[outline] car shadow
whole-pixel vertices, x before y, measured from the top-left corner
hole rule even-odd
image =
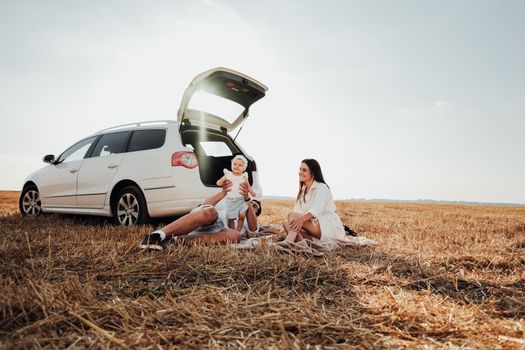
[[[45,220],[61,220],[69,222],[75,225],[86,226],[90,226],[101,227],[109,225],[115,226],[119,226],[119,224],[115,222],[115,219],[110,217],[95,216],[89,215],[64,214],[52,213],[47,213],[42,215]],[[150,218],[147,223],[139,225],[137,226],[142,227],[146,226],[161,227],[167,225],[175,220],[180,217],[162,217],[160,218]]]

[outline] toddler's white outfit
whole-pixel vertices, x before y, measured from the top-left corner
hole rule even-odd
[[[224,169],[225,178],[232,182],[232,186],[231,191],[227,193],[226,198],[227,213],[226,215],[227,219],[236,219],[239,217],[239,213],[245,212],[248,208],[243,196],[239,192],[239,188],[240,184],[244,182],[247,175],[245,172],[240,175],[234,175],[229,169]]]

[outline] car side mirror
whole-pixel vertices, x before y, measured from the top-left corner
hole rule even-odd
[[[55,160],[55,156],[51,154],[47,155],[43,157],[43,162],[53,164]]]

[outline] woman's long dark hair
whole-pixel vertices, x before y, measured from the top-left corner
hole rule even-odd
[[[326,184],[328,186],[325,181],[322,172],[320,165],[317,160],[313,159],[305,159],[300,163],[305,163],[309,169],[313,176],[314,180],[315,181]],[[297,197],[297,201],[299,201],[301,194],[303,191],[304,182],[300,181],[299,182],[299,191]],[[305,201],[305,197],[306,193],[303,193],[303,201]]]

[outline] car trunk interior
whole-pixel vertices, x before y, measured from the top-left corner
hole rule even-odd
[[[244,155],[228,134],[219,131],[208,129],[203,129],[194,126],[190,127],[186,126],[181,132],[182,142],[187,147],[193,148],[198,160],[200,176],[202,182],[205,186],[212,187],[217,187],[216,182],[224,175],[223,170],[225,168],[231,171],[231,161],[235,155],[241,154]],[[248,160],[248,165],[246,171],[250,185],[253,183],[252,171],[256,171],[254,162]]]

